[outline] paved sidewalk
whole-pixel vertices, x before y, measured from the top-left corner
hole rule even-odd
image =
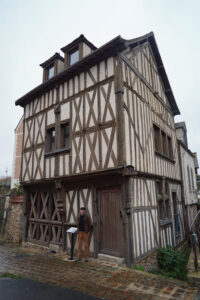
[[[190,287],[185,283],[178,281],[170,280],[146,273],[128,269],[129,268],[120,268],[112,264],[99,262],[95,260],[91,260],[87,263],[83,262],[72,262],[64,261],[62,256],[57,256],[43,252],[41,253],[27,249],[23,249],[11,244],[0,244],[0,273],[8,272],[28,278],[52,285],[76,290],[101,299],[114,300],[123,300],[140,299],[144,300],[175,299],[183,299],[187,300],[192,299],[200,299],[197,295],[198,290]]]

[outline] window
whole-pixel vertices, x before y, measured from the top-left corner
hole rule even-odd
[[[170,205],[169,192],[169,185],[167,181],[165,181],[165,198],[164,196],[165,200],[165,218],[169,218],[168,219],[171,217],[170,209]]]
[[[48,71],[48,79],[52,78],[54,75],[54,66],[53,66],[49,68]]]
[[[153,123],[154,140],[155,152],[156,150],[157,154],[160,154],[166,158],[173,159],[173,155],[172,142],[171,137],[170,137],[162,130],[159,127],[154,124]]]
[[[175,231],[176,237],[180,236],[180,228],[179,217],[177,205],[177,196],[176,192],[172,192],[173,209],[174,217],[174,221]]]
[[[69,65],[73,65],[75,63],[79,61],[79,50],[78,49],[69,54]]]
[[[157,127],[154,123],[153,127],[154,133],[154,138],[155,150],[159,152],[160,150],[160,131],[159,127]]]
[[[55,150],[55,128],[50,128],[52,129],[48,129],[47,132],[47,141],[46,152],[54,152]]]
[[[166,139],[166,134],[162,131],[161,130],[162,144],[162,153],[167,156],[168,156],[168,150],[167,147],[168,149]]]
[[[157,197],[158,201],[158,205],[160,221],[169,221],[170,217],[171,217],[170,208],[169,190],[169,185],[167,181],[163,182],[164,181],[157,181],[156,183]]]
[[[168,150],[169,158],[173,159],[173,153],[172,146],[172,142],[171,137],[167,136],[168,144]]]
[[[189,184],[189,188],[190,192],[192,188],[191,186],[191,182],[190,173],[189,166],[187,166],[188,180]]]
[[[62,149],[67,148],[71,147],[70,146],[70,142],[69,127],[69,123],[65,123],[67,124],[62,124],[61,127],[61,132],[60,130],[61,135],[61,139],[60,144]]]
[[[191,176],[192,188],[194,192],[194,181],[192,167],[191,170]]]

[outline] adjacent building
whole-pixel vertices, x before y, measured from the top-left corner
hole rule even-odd
[[[21,165],[22,155],[22,151],[23,133],[23,119],[24,121],[23,115],[20,120],[15,129],[15,140],[14,145],[13,162],[12,172],[11,183],[11,188],[12,190],[15,186],[15,184],[19,184],[20,180]]]
[[[90,254],[97,258],[99,254],[121,257],[129,265],[139,261],[162,246],[171,245],[178,247],[185,239],[184,214],[182,196],[182,181],[178,146],[174,118],[179,112],[153,32],[144,36],[130,40],[126,40],[119,36],[98,48],[86,39],[83,35],[61,49],[64,55],[56,54],[41,64],[43,71],[43,82],[15,102],[24,108],[23,151],[21,182],[25,190],[24,207],[24,242],[29,242],[60,250],[65,250],[70,247],[70,239],[66,235],[66,229],[75,224],[80,207],[85,205],[93,223],[93,230],[90,235]]]
[[[188,148],[187,137],[187,131],[185,122],[175,123],[179,148],[180,162],[182,176],[183,192],[182,198],[185,206],[186,224],[188,239],[190,239],[191,226],[195,217],[197,213],[197,204],[198,200],[197,195],[197,180],[196,173],[197,175],[198,165],[197,154],[192,153]]]

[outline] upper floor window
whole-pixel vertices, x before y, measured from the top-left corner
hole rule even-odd
[[[46,146],[46,152],[54,152],[55,150],[55,128],[51,128],[47,130],[47,138],[46,143],[47,141]]]
[[[69,127],[69,123],[66,123],[61,125],[60,138],[61,136],[60,144],[62,149],[69,148],[70,146],[70,142]]]
[[[48,79],[52,78],[54,75],[54,66],[50,66],[52,67],[48,68],[48,72],[47,75]]]
[[[77,48],[76,50],[70,53],[69,56],[69,65],[73,65],[75,63],[79,61],[79,51]]]
[[[170,206],[169,189],[169,185],[167,181],[166,180],[163,185],[163,182],[164,181],[156,181],[156,189],[157,193],[158,205],[160,221],[165,221],[170,219],[171,218],[171,214],[170,212],[171,210]]]
[[[172,199],[173,205],[174,219],[175,233],[177,238],[180,234],[180,229],[179,216],[178,209],[177,200],[177,196],[176,192],[172,192]]]
[[[164,131],[160,129],[157,125],[153,124],[154,139],[154,143],[155,151],[160,154],[161,154],[165,157],[170,159],[174,159],[173,158],[172,140],[171,137],[167,135]]]

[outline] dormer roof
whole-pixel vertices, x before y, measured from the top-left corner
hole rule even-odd
[[[58,53],[57,52],[47,60],[39,65],[44,68],[45,68],[47,67],[57,59],[58,59],[64,62],[64,58]]]
[[[69,51],[73,49],[75,47],[81,42],[83,42],[87,45],[93,50],[96,50],[97,48],[97,47],[93,45],[90,41],[87,40],[83,34],[80,35],[80,36],[67,45],[61,48],[61,49],[64,53]]]
[[[166,73],[156,41],[153,32],[151,32],[145,35],[134,39],[128,40],[123,39],[121,36],[118,36],[102,46],[97,48],[85,38],[82,34],[76,39],[66,46],[60,49],[64,52],[67,52],[73,49],[78,43],[83,42],[87,44],[93,51],[88,55],[84,57],[75,64],[68,67],[58,74],[46,82],[38,86],[20,98],[15,102],[17,106],[18,105],[24,106],[42,93],[51,89],[55,85],[60,82],[64,81],[80,72],[81,72],[102,60],[112,55],[114,56],[130,47],[134,48],[138,45],[147,42],[149,42],[157,64],[159,74],[162,80],[164,87],[166,95],[168,99],[171,110],[174,116],[180,114],[179,108],[178,107]],[[50,63],[52,59],[59,56],[63,62],[63,58],[57,53],[41,65],[42,67]]]

